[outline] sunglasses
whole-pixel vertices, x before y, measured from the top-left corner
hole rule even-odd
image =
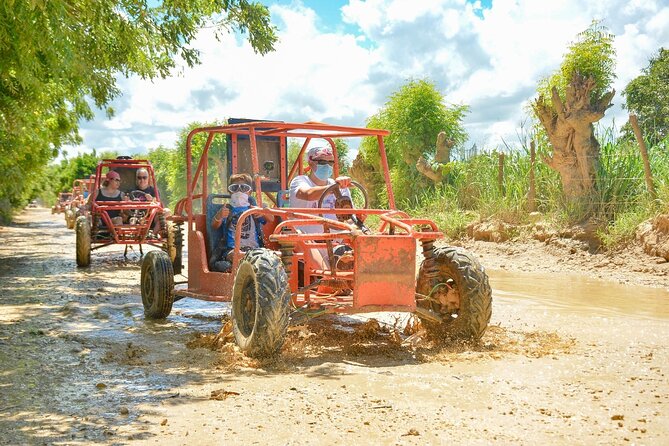
[[[251,186],[247,184],[243,184],[235,183],[228,186],[228,191],[232,193],[238,192],[247,193],[251,191]]]
[[[334,165],[334,161],[324,160],[313,160],[315,161],[317,165],[328,165],[332,166]]]
[[[138,176],[137,179],[140,180],[144,180],[148,179],[148,176]]]
[[[121,180],[117,178],[113,178],[110,180],[115,181],[116,181],[120,182]]]

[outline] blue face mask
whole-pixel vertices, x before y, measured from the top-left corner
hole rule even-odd
[[[326,165],[318,165],[314,173],[317,178],[324,181],[331,177],[331,176],[333,172],[333,167],[329,165],[325,164]]]

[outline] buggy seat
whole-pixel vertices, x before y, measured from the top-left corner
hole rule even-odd
[[[225,224],[225,219],[222,224],[218,229],[214,230],[212,225],[214,217],[219,210],[228,203],[231,194],[209,194],[206,201],[206,238],[207,244],[206,248],[207,252],[207,260],[211,256],[223,236],[224,238]],[[257,206],[256,198],[250,195],[249,196],[249,204],[252,206]]]
[[[215,248],[224,234],[224,225],[221,225],[218,229],[214,230],[212,226],[214,215],[227,203],[230,198],[230,194],[208,194],[206,201],[206,217],[205,221],[206,229],[206,241],[207,259],[211,256]]]

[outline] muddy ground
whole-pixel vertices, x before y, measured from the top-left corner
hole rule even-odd
[[[139,295],[139,254],[133,252],[124,260],[122,247],[94,251],[90,269],[77,269],[74,258],[74,233],[66,229],[62,215],[52,216],[47,209],[27,209],[11,226],[0,228],[0,444],[453,444],[666,444],[669,437],[669,285],[666,263],[630,251],[610,258],[539,243],[508,244],[464,243],[480,256],[490,275],[494,299],[491,325],[479,345],[440,345],[402,332],[412,320],[401,314],[375,314],[360,318],[323,319],[291,328],[282,356],[270,364],[244,358],[224,335],[228,306],[185,299],[176,303],[172,315],[164,322],[145,321]]]

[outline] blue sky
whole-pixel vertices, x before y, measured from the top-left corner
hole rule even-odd
[[[180,130],[192,121],[209,122],[233,116],[298,121],[314,120],[364,127],[366,119],[380,109],[391,94],[410,79],[430,79],[449,103],[466,104],[471,108],[463,123],[470,137],[466,144],[496,148],[517,143],[520,130],[529,126],[528,103],[535,98],[538,81],[558,68],[569,43],[596,18],[602,21],[616,37],[617,64],[616,95],[603,123],[608,126],[614,118],[620,126],[626,119],[620,92],[630,80],[639,75],[649,59],[661,46],[669,47],[669,3],[665,0],[562,0],[555,2],[536,0],[329,0],[264,0],[280,33],[276,51],[264,56],[256,55],[245,40],[229,34],[218,42],[207,28],[199,33],[195,45],[201,52],[202,64],[193,68],[181,67],[166,79],[151,82],[134,77],[118,79],[123,95],[113,102],[117,114],[110,120],[100,111],[92,122],[81,122],[82,146],[67,148],[69,155],[90,150],[116,150],[124,154],[141,153],[161,144],[172,148]]]

